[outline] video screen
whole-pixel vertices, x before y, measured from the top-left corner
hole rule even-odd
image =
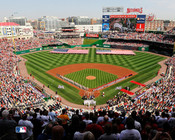
[[[109,22],[110,26],[110,30],[121,32],[134,32],[136,29],[136,23],[137,19],[135,18],[110,18]]]

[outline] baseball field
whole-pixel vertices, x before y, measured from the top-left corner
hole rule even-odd
[[[44,51],[23,55],[21,56],[26,59],[27,59],[26,66],[29,74],[33,74],[36,79],[44,84],[54,91],[67,100],[73,103],[80,104],[84,104],[79,93],[79,89],[66,82],[63,81],[56,76],[56,72],[57,73],[61,74],[70,79],[75,81],[80,84],[89,88],[95,88],[102,85],[121,77],[124,75],[132,73],[134,75],[129,78],[102,90],[99,92],[105,92],[105,97],[99,96],[95,98],[97,105],[106,103],[106,101],[112,98],[120,91],[115,88],[120,86],[124,87],[128,86],[132,89],[138,86],[130,82],[132,80],[142,83],[144,83],[149,80],[156,76],[159,69],[160,69],[160,65],[157,63],[167,58],[161,56],[143,52],[135,52],[136,56],[118,55],[96,55],[96,48],[89,48],[89,54],[53,54],[48,51]],[[59,85],[64,86],[64,88],[58,88]]]

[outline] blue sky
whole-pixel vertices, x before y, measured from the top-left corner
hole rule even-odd
[[[138,8],[143,7],[143,12],[146,14],[152,13],[155,14],[158,19],[166,19],[175,20],[175,0],[3,0],[2,2],[1,0],[0,16],[0,20],[3,20],[4,17],[8,17],[12,15],[13,14],[16,16],[24,16],[28,18],[26,19],[35,19],[44,16],[56,16],[62,18],[68,17],[71,16],[82,16],[97,17],[101,17],[102,13],[102,7],[109,7],[113,6],[120,7],[120,6],[124,7],[125,13],[127,8]]]

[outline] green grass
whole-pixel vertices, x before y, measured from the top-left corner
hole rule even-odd
[[[91,38],[84,38],[83,45],[91,45],[91,44],[96,42],[100,39]]]
[[[117,75],[116,75],[109,73],[96,69],[85,69],[80,71],[79,71],[67,74],[68,75],[63,75],[66,77],[73,80],[74,81],[86,87],[91,88],[95,88],[102,85],[106,84],[112,81],[117,79]],[[97,78],[93,80],[89,80],[85,78],[88,76],[94,76]]]
[[[94,48],[90,48],[89,50],[89,54],[86,55],[82,54],[52,54],[48,52],[50,51],[45,51],[29,54],[28,54],[21,56],[27,59],[26,65],[28,72],[33,74],[37,80],[41,82],[47,86],[49,84],[51,89],[54,91],[57,91],[57,93],[67,100],[74,103],[81,104],[83,103],[83,101],[78,93],[80,92],[75,88],[46,73],[48,70],[61,66],[70,64],[85,63],[97,63],[110,64],[124,67],[132,70],[138,73],[138,74],[132,77],[114,85],[105,89],[100,92],[105,92],[105,98],[100,96],[96,98],[97,104],[102,104],[106,103],[106,101],[114,97],[119,91],[114,89],[118,86],[122,86],[123,87],[128,86],[132,89],[138,86],[134,84],[129,82],[129,81],[134,80],[141,83],[144,83],[149,80],[156,76],[158,71],[160,68],[160,65],[156,64],[166,58],[164,57],[148,53],[140,52],[135,52],[136,54],[135,56],[117,55],[96,55],[96,49]],[[65,89],[57,89],[58,85],[64,85]]]

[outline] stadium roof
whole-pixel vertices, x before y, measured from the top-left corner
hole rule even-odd
[[[0,22],[0,26],[18,26],[20,25],[14,22]]]

